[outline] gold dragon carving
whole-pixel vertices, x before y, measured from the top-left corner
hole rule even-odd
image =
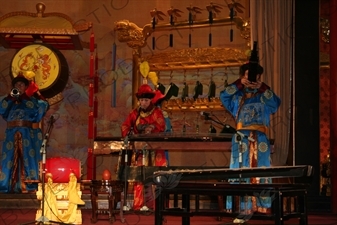
[[[126,42],[129,47],[133,49],[138,49],[143,47],[146,46],[146,37],[143,33],[143,29],[138,27],[137,25],[127,20],[122,20],[115,23],[115,29],[117,32],[117,37],[120,42]]]

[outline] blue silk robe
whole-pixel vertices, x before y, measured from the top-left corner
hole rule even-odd
[[[4,193],[13,192],[21,193],[23,188],[27,191],[31,191],[36,190],[38,184],[27,183],[26,187],[22,188],[22,180],[39,180],[39,162],[41,159],[41,155],[40,150],[43,138],[42,132],[40,128],[35,128],[27,126],[16,126],[12,127],[7,127],[5,134],[5,139],[3,143],[2,150],[0,180],[0,192]],[[14,121],[28,121],[34,123],[39,123],[45,114],[49,106],[48,102],[43,100],[39,100],[34,97],[30,98],[26,96],[18,103],[16,103],[13,98],[9,97],[4,98],[1,102],[0,109],[0,113],[5,121],[9,122]],[[22,154],[17,155],[15,152],[17,148],[15,143],[22,143]],[[15,156],[21,158],[15,163]],[[20,138],[15,141],[15,135]],[[14,172],[16,163],[17,168]],[[23,166],[20,160],[23,160]],[[12,174],[16,174],[15,178]]]
[[[241,143],[238,139],[237,134],[234,134],[232,140],[232,148],[230,164],[231,169],[242,167],[242,168],[259,167],[270,167],[270,144],[267,135],[267,130],[270,124],[270,115],[276,112],[279,107],[281,102],[279,97],[266,85],[263,82],[262,89],[250,94],[253,96],[247,97],[240,80],[239,80],[228,86],[220,94],[220,99],[223,105],[234,117],[237,125],[236,129],[246,136],[241,137]],[[257,207],[269,208],[271,203],[270,198],[265,198],[257,201]],[[227,209],[231,209],[231,198],[227,198]],[[271,182],[270,179],[265,179],[261,178],[259,182],[262,183],[266,183]],[[242,149],[242,156],[240,157],[239,152],[240,146]],[[253,142],[249,141],[247,137],[251,137],[255,141]],[[241,203],[241,207],[247,207],[247,204]],[[246,182],[251,182],[249,178],[243,181]],[[248,208],[252,207],[251,202],[250,201]],[[241,166],[239,161],[242,161]]]

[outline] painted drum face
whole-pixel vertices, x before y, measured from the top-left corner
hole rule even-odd
[[[69,75],[69,70],[67,62],[65,58],[61,52],[53,47],[49,45],[45,44],[32,44],[24,47],[19,50],[14,56],[11,63],[10,74],[14,79],[20,71],[28,75],[27,79],[32,80],[37,84],[42,95],[47,98],[51,98],[61,92],[65,87],[67,83]]]

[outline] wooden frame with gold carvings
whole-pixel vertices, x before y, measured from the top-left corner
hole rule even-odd
[[[142,48],[147,45],[147,38],[155,31],[168,31],[172,29],[172,25],[169,23],[156,25],[155,30],[152,28],[152,24],[147,24],[142,28],[127,20],[123,20],[115,22],[115,31],[117,31],[118,39],[121,42],[125,42],[133,51],[133,60],[132,89],[133,97],[132,102],[134,107],[136,106],[137,100],[134,94],[137,90],[141,83],[141,77],[138,68],[139,64],[144,61],[148,61],[150,67],[150,71],[178,70],[199,69],[223,67],[237,67],[246,62],[248,57],[244,51],[232,48],[219,48],[215,47],[211,48],[197,48],[179,49],[146,56],[142,55]],[[249,20],[245,20],[239,17],[234,17],[232,21],[228,16],[227,18],[218,19],[214,19],[212,26],[229,26],[234,23],[239,31],[240,31],[241,37],[245,39],[247,44],[247,50],[250,45],[250,25]],[[201,28],[210,26],[208,20],[193,21],[193,28]],[[189,29],[190,27],[187,21],[175,23],[174,28],[177,29]],[[200,108],[203,108],[201,103]]]

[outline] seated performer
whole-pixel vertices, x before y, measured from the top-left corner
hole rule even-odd
[[[136,108],[131,111],[126,119],[123,123],[121,128],[122,136],[123,138],[131,134],[146,134],[164,132],[165,130],[165,120],[162,111],[159,107],[155,106],[152,100],[156,94],[148,84],[141,85],[136,94],[139,104]],[[144,193],[144,185],[139,183],[135,183],[134,190],[134,201],[133,210],[147,210],[147,208],[142,208],[142,206],[153,207],[153,197],[150,202],[143,202],[150,198],[145,198],[152,194],[152,187],[149,187],[150,191],[148,193]],[[144,166],[166,166],[167,164],[165,157],[165,152],[162,150],[158,151],[151,151],[151,160],[146,159]],[[136,157],[134,164],[137,165],[142,165],[141,161],[142,157],[141,155],[138,157]]]
[[[225,108],[233,115],[236,122],[236,129],[246,136],[241,138],[241,146],[239,145],[238,134],[233,135],[232,144],[232,151],[230,164],[230,168],[239,168],[240,166],[245,168],[260,167],[270,167],[270,144],[267,135],[267,131],[270,121],[270,115],[276,112],[280,105],[280,98],[264,83],[260,79],[264,69],[258,64],[256,82],[252,82],[248,80],[249,63],[240,66],[240,78],[225,88],[220,94],[221,101]],[[265,213],[269,211],[271,204],[270,198],[261,198],[249,197],[240,203],[240,210],[245,210],[246,213],[258,212]],[[258,181],[255,177],[250,179],[241,179],[246,183],[268,183],[272,180],[263,178]],[[232,199],[229,195],[227,199],[227,209],[232,211]],[[238,153],[241,147],[242,157]],[[250,137],[249,141],[247,137]]]
[[[7,122],[7,127],[5,133],[5,139],[3,143],[2,150],[0,178],[0,192],[6,193],[13,192],[18,193],[32,191],[36,191],[37,184],[25,182],[29,180],[38,180],[39,171],[39,167],[38,163],[41,159],[40,149],[43,139],[41,130],[39,127],[39,123],[44,116],[49,106],[48,102],[42,97],[36,84],[32,81],[30,81],[20,72],[12,81],[13,88],[10,94],[1,101],[0,109],[0,113]]]

